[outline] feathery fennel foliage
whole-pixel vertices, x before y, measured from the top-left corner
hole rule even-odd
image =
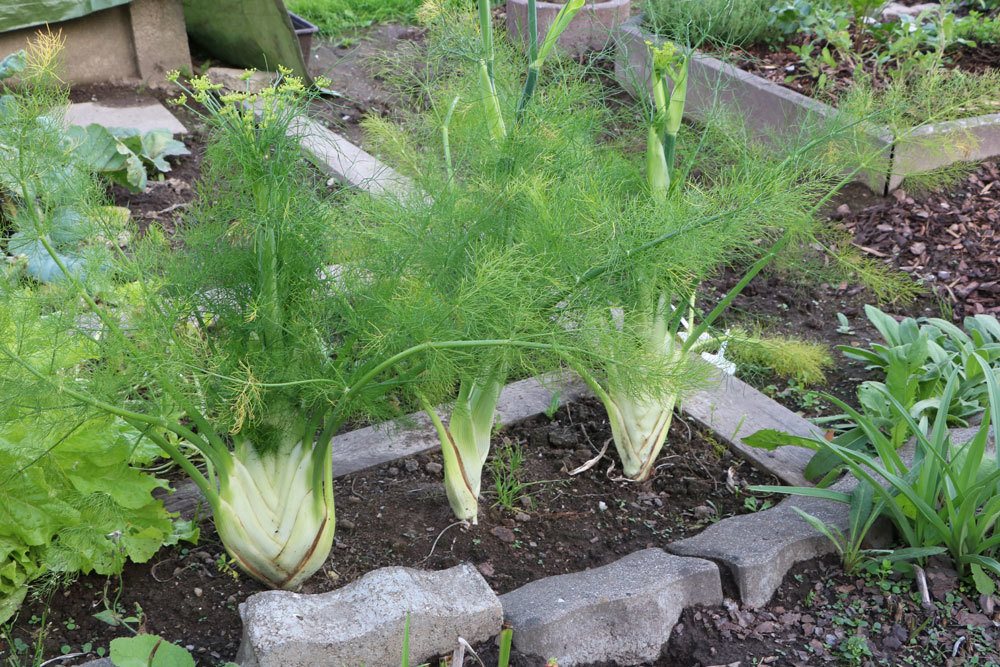
[[[511,340],[470,340],[463,329],[439,325],[447,321],[427,287],[395,271],[374,276],[359,265],[334,266],[358,242],[334,226],[333,210],[320,198],[319,183],[300,156],[297,130],[307,95],[300,80],[286,75],[279,84],[256,95],[238,93],[217,97],[217,89],[205,79],[196,77],[187,93],[208,109],[210,134],[198,196],[171,240],[154,228],[125,251],[114,245],[112,270],[70,271],[45,235],[37,238],[65,275],[49,289],[61,326],[53,340],[92,337],[93,362],[76,368],[75,376],[51,375],[41,366],[48,350],[22,338],[0,340],[0,374],[6,394],[24,402],[57,393],[69,403],[121,418],[166,452],[191,476],[211,505],[218,533],[227,549],[245,571],[268,585],[293,589],[323,564],[334,536],[331,439],[346,419],[393,416],[419,384],[421,399],[441,401],[452,362],[445,351],[511,345]],[[183,443],[196,448],[204,458],[204,470],[198,470],[179,448]],[[400,309],[397,302],[422,305],[419,310]],[[472,309],[481,297],[474,291],[467,295]],[[35,380],[18,383],[8,380],[16,375]]]
[[[682,131],[668,95],[644,112],[662,149],[663,179],[649,179],[632,155],[610,138],[609,128],[618,122],[601,102],[602,93],[586,68],[554,61],[538,80],[529,106],[517,103],[525,66],[522,57],[497,39],[489,60],[494,84],[485,93],[481,77],[482,36],[475,18],[450,13],[435,5],[425,52],[427,67],[402,82],[414,109],[395,123],[372,119],[367,127],[379,151],[414,178],[426,196],[409,200],[358,198],[356,221],[387,244],[414,253],[396,263],[428,282],[463,274],[463,264],[488,247],[510,258],[510,275],[498,277],[517,295],[530,294],[530,281],[537,280],[539,293],[524,303],[497,303],[497,313],[518,312],[516,321],[499,318],[509,328],[536,322],[563,347],[548,363],[568,365],[579,371],[607,406],[627,475],[641,480],[651,474],[677,399],[712,375],[696,354],[719,346],[718,338],[702,338],[746,283],[778,256],[791,254],[826,233],[816,213],[833,192],[851,179],[842,172],[861,168],[872,156],[856,132],[860,122],[846,116],[803,132],[797,143],[781,152],[752,138],[739,120],[714,113],[697,132]],[[726,266],[744,267],[745,279],[720,302],[700,303],[699,286]],[[466,379],[488,377],[493,363],[482,360],[462,371]],[[687,71],[682,62],[661,69],[672,76]],[[456,440],[439,425],[446,452]],[[445,478],[448,489],[469,480],[469,465],[461,483]],[[836,257],[848,269],[855,268],[854,259]],[[687,136],[691,146],[677,145],[676,136]],[[508,130],[498,139],[497,127]]]
[[[115,574],[127,560],[147,562],[161,546],[197,535],[188,522],[177,521],[151,493],[167,485],[133,466],[150,462],[152,454],[141,432],[119,418],[51,390],[53,383],[74,383],[77,373],[85,373],[97,355],[91,324],[60,285],[63,275],[40,241],[44,238],[72,275],[84,275],[93,267],[92,286],[104,299],[116,298],[107,277],[99,274],[107,266],[124,219],[104,204],[99,186],[77,160],[58,117],[67,100],[53,73],[61,42],[52,34],[42,34],[26,51],[4,60],[18,79],[7,79],[0,101],[0,262],[0,345],[15,352],[43,381],[5,355],[0,361],[0,623],[14,614],[29,589],[42,581],[84,573]]]

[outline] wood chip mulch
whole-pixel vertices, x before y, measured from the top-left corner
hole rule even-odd
[[[855,244],[868,254],[881,259],[925,282],[939,297],[953,305],[955,318],[984,313],[1000,315],[1000,162],[991,161],[984,163],[954,187],[922,194],[912,194],[899,189],[883,200],[855,211],[844,205],[838,210],[838,216],[853,235]]]

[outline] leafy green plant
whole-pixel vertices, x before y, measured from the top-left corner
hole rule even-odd
[[[109,129],[97,124],[92,124],[86,127],[74,126],[67,130],[67,135],[72,144],[72,149],[78,159],[89,169],[137,192],[145,191],[149,172],[162,174],[172,171],[167,157],[187,155],[191,152],[167,130],[153,130],[143,133],[139,130],[128,128]]]
[[[15,258],[14,269],[42,282],[53,282],[62,279],[62,271],[40,241],[40,227],[63,265],[74,274],[80,275],[86,266],[97,270],[109,264],[112,245],[122,242],[128,216],[128,211],[103,205],[101,189],[70,148],[58,113],[68,102],[66,92],[54,84],[53,66],[61,44],[58,36],[41,34],[27,51],[18,52],[4,59],[0,72],[7,76],[17,76],[19,85],[0,97],[0,245]]]
[[[145,434],[110,414],[66,406],[57,395],[48,395],[26,407],[13,401],[0,406],[0,521],[0,622],[14,614],[32,581],[48,573],[117,573],[127,560],[147,562],[162,545],[197,538],[197,529],[189,522],[175,520],[151,494],[156,488],[168,488],[167,483],[130,466]],[[54,336],[63,336],[58,315],[42,315],[36,301],[26,291],[0,292],[10,303],[0,315],[0,337],[39,347]],[[76,336],[61,346],[33,355],[34,368],[50,379],[70,375],[95,358],[95,349],[88,338]],[[4,381],[32,382],[30,374],[8,375]]]
[[[211,135],[203,168],[204,189],[178,227],[175,246],[152,228],[127,253],[112,247],[113,272],[74,272],[63,262],[48,234],[47,219],[33,214],[33,234],[66,278],[50,288],[53,332],[47,340],[31,339],[15,326],[11,336],[0,339],[0,396],[16,404],[35,406],[46,396],[58,396],[71,409],[85,409],[120,420],[160,447],[191,477],[211,506],[216,528],[226,549],[245,572],[272,587],[295,588],[326,562],[334,534],[331,443],[334,434],[350,418],[382,419],[398,414],[399,405],[421,399],[438,402],[450,393],[454,355],[480,348],[537,348],[541,343],[507,338],[470,338],[428,287],[397,271],[369,274],[361,265],[334,265],[361,241],[330,221],[334,212],[320,197],[317,181],[300,155],[298,131],[307,96],[303,82],[284,71],[280,83],[260,93],[217,96],[218,87],[203,78],[192,79],[188,93],[205,108]],[[81,320],[93,323],[93,360],[65,374],[46,373],[46,361],[77,337]],[[114,303],[97,295],[110,276],[131,283],[131,298]],[[0,282],[0,322],[18,322],[9,298],[16,288]],[[463,301],[472,312],[490,308],[474,290]],[[199,451],[204,463],[200,470],[179,447],[182,442]],[[480,264],[479,286],[491,284],[491,264]]]
[[[520,499],[524,494],[525,484],[521,479],[521,469],[524,464],[524,456],[523,451],[518,443],[506,442],[495,454],[489,463],[498,505],[509,511],[513,511]]]
[[[825,381],[825,370],[834,364],[828,349],[824,345],[789,336],[768,336],[746,333],[740,330],[730,330],[724,335],[727,342],[726,355],[740,366],[749,366],[760,369],[766,369],[771,373],[780,377],[790,378],[803,385],[813,385]]]
[[[898,321],[873,306],[865,306],[866,314],[885,342],[875,344],[869,349],[847,346],[837,347],[845,356],[865,363],[884,374],[884,380],[863,382],[856,390],[861,412],[885,433],[895,448],[901,447],[910,433],[909,425],[895,413],[885,398],[887,394],[907,409],[909,415],[925,432],[936,414],[943,411],[950,425],[965,426],[987,407],[987,378],[978,365],[969,362],[976,356],[982,357],[990,367],[993,377],[1000,375],[1000,324],[994,316],[982,315],[966,318],[964,331],[950,322],[937,318],[908,318]],[[846,447],[870,451],[870,442],[863,429],[840,413],[817,422],[833,426],[837,433],[834,441]],[[828,474],[837,466],[838,458],[827,452],[819,452],[805,469],[806,478],[817,480]],[[942,402],[942,392],[947,379],[954,373],[958,373],[959,383],[949,403]]]
[[[963,444],[953,443],[945,411],[938,411],[928,434],[911,416],[909,410],[884,389],[879,390],[895,415],[905,423],[915,441],[913,461],[908,464],[874,421],[834,397],[829,398],[846,412],[872,442],[875,456],[820,438],[802,438],[771,431],[760,431],[745,441],[750,445],[769,449],[786,443],[830,453],[840,459],[859,484],[869,486],[882,514],[892,521],[905,545],[916,550],[946,548],[961,576],[970,576],[981,593],[992,594],[994,586],[987,572],[1000,575],[1000,563],[995,558],[1000,539],[995,530],[1000,514],[1000,498],[997,494],[1000,475],[996,454],[988,454],[987,444],[991,431],[994,437],[1000,432],[1000,385],[987,360],[975,353],[966,363],[978,366],[985,375],[989,404],[982,423],[971,440]],[[829,489],[790,487],[776,487],[767,489],[849,503],[850,495]],[[957,368],[948,377],[941,396],[943,405],[952,400],[962,382]]]
[[[112,639],[110,646],[110,659],[114,667],[194,667],[196,663],[190,652],[183,647],[165,640],[157,635],[149,634],[139,634],[132,637]],[[235,663],[227,662],[220,667],[236,667]]]
[[[845,182],[833,175],[844,166],[833,168],[815,149],[850,137],[853,124],[844,117],[835,121],[844,125],[819,127],[799,147],[788,146],[787,158],[749,139],[745,128],[737,119],[709,116],[687,159],[677,160],[675,154],[684,108],[689,50],[669,43],[651,48],[653,102],[647,114],[646,180],[652,207],[665,229],[674,215],[684,220],[684,208],[698,199],[712,207],[725,200],[728,204],[712,212],[727,219],[725,224],[698,230],[698,221],[666,234],[672,245],[698,239],[699,245],[678,253],[660,268],[669,278],[654,279],[634,256],[635,249],[625,252],[620,275],[643,276],[643,288],[638,288],[614,325],[623,329],[629,325],[649,352],[660,357],[664,366],[678,368],[678,376],[696,384],[698,356],[725,372],[733,372],[733,364],[722,355],[709,353],[747,337],[717,332],[712,327],[751,280],[779,256],[789,252],[794,240],[815,235],[816,204],[826,200]],[[629,395],[628,382],[621,382],[613,370],[598,380],[588,370],[574,365],[606,407],[625,475],[638,481],[649,478],[670,426],[674,406],[687,388],[677,380],[672,390]],[[708,275],[740,256],[742,277],[727,293],[699,309],[699,289]],[[773,215],[765,219],[753,214],[764,199]],[[699,161],[711,167],[693,179],[689,176]],[[663,252],[658,240],[637,247]],[[768,240],[752,249],[747,246],[755,237]],[[712,172],[713,158],[724,165],[718,174]],[[872,158],[851,153],[862,165]],[[715,372],[702,365],[702,379]],[[722,149],[726,157],[711,152]]]
[[[132,637],[112,639],[110,646],[110,657],[112,664],[116,667],[194,667],[195,661],[191,654],[183,647],[165,640],[158,636],[149,634],[140,634]]]
[[[515,191],[508,176],[522,169],[529,154],[522,146],[520,155],[511,149],[518,142],[531,141],[525,120],[545,61],[551,56],[557,39],[584,3],[580,0],[565,3],[542,41],[538,40],[535,2],[529,2],[529,41],[527,71],[517,97],[506,95],[522,76],[509,47],[495,43],[490,2],[480,0],[473,29],[468,16],[446,12],[426,16],[436,31],[432,49],[447,40],[452,53],[459,53],[457,77],[442,79],[431,95],[447,95],[443,120],[434,114],[429,122],[440,139],[442,166],[436,156],[416,167],[417,179],[426,197],[420,202],[382,201],[362,215],[370,232],[365,255],[380,263],[388,256],[398,266],[407,266],[409,278],[430,286],[437,294],[437,300],[453,309],[452,323],[477,338],[523,340],[518,349],[484,350],[455,373],[459,391],[446,424],[431,401],[421,396],[421,405],[431,419],[441,440],[447,496],[457,517],[476,523],[483,468],[488,457],[497,401],[510,370],[520,366],[557,367],[562,355],[570,353],[558,322],[553,320],[552,281],[544,266],[513,241],[515,224],[527,221],[514,215],[528,193]],[[417,164],[410,146],[390,124],[373,120],[368,127],[373,135],[404,149],[403,164]],[[458,170],[451,157],[460,137],[462,151],[481,150],[485,165],[464,163]],[[417,228],[429,229],[433,220],[433,230],[419,253],[394,248],[409,245]],[[501,207],[486,200],[486,189],[495,186],[505,189],[512,205]],[[471,293],[494,304],[489,309],[469,310],[468,298]],[[373,274],[389,269],[381,263],[367,268]],[[413,226],[404,228],[394,222],[405,217]],[[471,130],[485,129],[485,136],[468,136]],[[423,125],[429,119],[420,116],[413,123]],[[443,167],[443,173],[431,167],[436,163]],[[462,100],[477,100],[472,107]],[[401,254],[410,255],[398,265]],[[394,226],[403,236],[391,233]]]
[[[863,483],[857,485],[848,495],[849,514],[848,527],[846,532],[796,507],[792,508],[818,532],[827,537],[834,546],[847,573],[853,575],[860,573],[863,566],[875,560],[881,563],[896,563],[924,558],[946,552],[943,547],[925,547],[897,549],[893,550],[866,548],[865,542],[871,529],[882,514],[883,503],[874,503],[874,492],[871,486]],[[768,489],[772,492],[780,492],[781,487],[756,487],[762,489]]]
[[[865,659],[873,656],[868,640],[864,635],[857,634],[846,637],[843,642],[838,648],[838,652],[848,665],[860,665],[864,664]]]

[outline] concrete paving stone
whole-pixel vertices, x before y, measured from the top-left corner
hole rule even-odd
[[[659,549],[647,549],[632,554],[606,566],[575,573],[544,578],[530,583],[500,597],[506,621],[512,626],[514,647],[523,653],[545,660],[556,658],[560,667],[606,661],[621,665],[634,665],[655,660],[669,640],[671,632],[684,607],[722,604],[721,581],[717,565],[704,560],[672,556]]]
[[[134,128],[144,132],[160,129],[165,129],[176,135],[186,134],[188,130],[164,105],[152,98],[147,104],[119,107],[105,106],[97,102],[84,102],[71,104],[65,114],[66,122],[70,125],[86,126],[95,123],[108,128]]]
[[[406,619],[409,614],[411,664],[417,664],[451,652],[458,644],[459,636],[474,645],[500,633],[503,612],[498,599],[481,574],[469,563],[440,571],[426,571],[401,567],[381,568],[340,589],[323,594],[306,595],[280,591],[269,591],[252,595],[240,608],[244,631],[237,661],[243,667],[351,667],[401,664]]]

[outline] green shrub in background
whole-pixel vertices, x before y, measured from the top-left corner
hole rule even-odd
[[[770,9],[773,0],[646,0],[644,10],[647,23],[656,33],[686,44],[696,44],[704,42],[718,46],[761,44],[769,41],[778,33],[772,24]]]
[[[317,25],[323,34],[329,37],[341,37],[353,30],[367,27],[376,23],[391,21],[409,22],[413,20],[415,12],[422,4],[422,0],[287,0],[286,5],[289,10]]]

